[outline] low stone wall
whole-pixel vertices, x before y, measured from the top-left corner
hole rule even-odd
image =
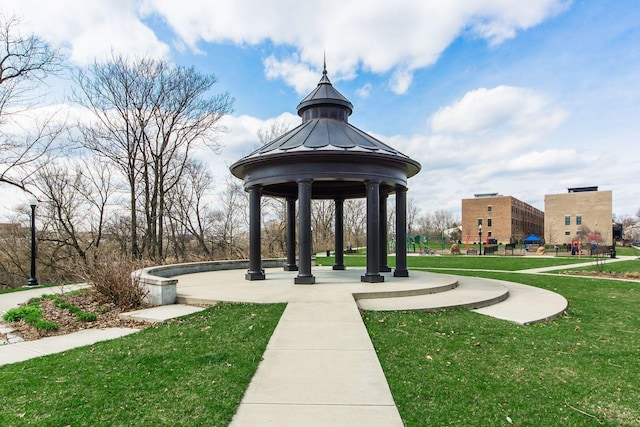
[[[178,279],[173,277],[189,274],[204,272],[236,269],[240,270],[249,268],[249,260],[221,260],[219,261],[211,261],[166,265],[150,267],[139,270],[132,273],[132,277],[137,278],[140,282],[148,291],[146,302],[154,306],[175,304],[176,300]],[[285,259],[262,259],[262,268],[283,267],[285,264]]]

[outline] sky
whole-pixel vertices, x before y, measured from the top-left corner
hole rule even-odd
[[[423,170],[409,181],[409,199],[425,213],[444,208],[460,216],[461,200],[482,192],[511,195],[544,211],[544,194],[566,193],[568,187],[591,186],[613,191],[613,213],[619,216],[634,215],[640,207],[640,1],[634,0],[569,1],[565,0],[398,0],[393,2],[365,0],[326,0],[319,2],[292,0],[26,0],[0,0],[0,14],[18,17],[25,32],[32,32],[59,48],[71,65],[82,67],[115,54],[169,58],[178,65],[193,66],[203,73],[213,73],[220,79],[213,89],[235,97],[234,113],[224,120],[230,132],[222,136],[223,147],[218,154],[201,150],[198,155],[222,181],[228,174],[228,166],[260,144],[256,134],[276,120],[289,123],[292,128],[300,123],[295,107],[320,80],[324,57],[332,84],[355,105],[349,122],[420,162]],[[62,97],[69,89],[48,87],[51,107],[75,109]],[[11,191],[0,185],[0,193]]]

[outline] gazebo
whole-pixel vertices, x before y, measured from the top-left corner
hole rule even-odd
[[[322,76],[316,88],[299,103],[297,111],[302,120],[302,124],[244,157],[230,167],[232,174],[243,180],[245,191],[249,192],[250,226],[250,243],[249,268],[245,276],[247,280],[265,280],[261,257],[261,219],[260,208],[262,195],[286,199],[286,239],[287,255],[285,271],[298,271],[294,284],[315,284],[315,277],[312,273],[311,199],[335,200],[335,270],[344,270],[343,204],[346,199],[366,198],[367,211],[366,242],[366,274],[360,277],[363,282],[384,282],[384,277],[379,273],[392,271],[387,264],[387,199],[390,194],[396,194],[396,258],[395,277],[408,277],[406,257],[406,195],[408,178],[417,174],[422,167],[419,163],[348,123],[348,118],[354,109],[352,103],[334,88],[328,77],[325,63]],[[299,265],[296,264],[296,199],[298,203],[298,233]]]

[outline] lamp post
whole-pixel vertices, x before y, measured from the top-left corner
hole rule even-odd
[[[482,255],[482,226],[480,223],[478,226],[479,245],[479,255]]]
[[[31,213],[31,270],[30,277],[27,283],[27,286],[32,287],[39,285],[38,281],[36,277],[36,244],[35,221],[35,212],[38,201],[35,197],[30,201]]]

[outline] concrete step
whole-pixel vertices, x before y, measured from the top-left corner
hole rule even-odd
[[[568,307],[568,302],[562,295],[543,289],[511,282],[502,282],[509,291],[509,298],[502,302],[489,306],[476,309],[475,312],[497,318],[525,325],[538,322],[548,321],[562,315]]]
[[[505,285],[497,281],[467,277],[459,277],[457,281],[458,286],[445,292],[410,296],[405,296],[386,298],[365,298],[357,299],[358,306],[362,309],[376,311],[418,310],[425,311],[434,311],[451,308],[460,307],[475,309],[489,306],[506,300],[509,296],[509,291]]]

